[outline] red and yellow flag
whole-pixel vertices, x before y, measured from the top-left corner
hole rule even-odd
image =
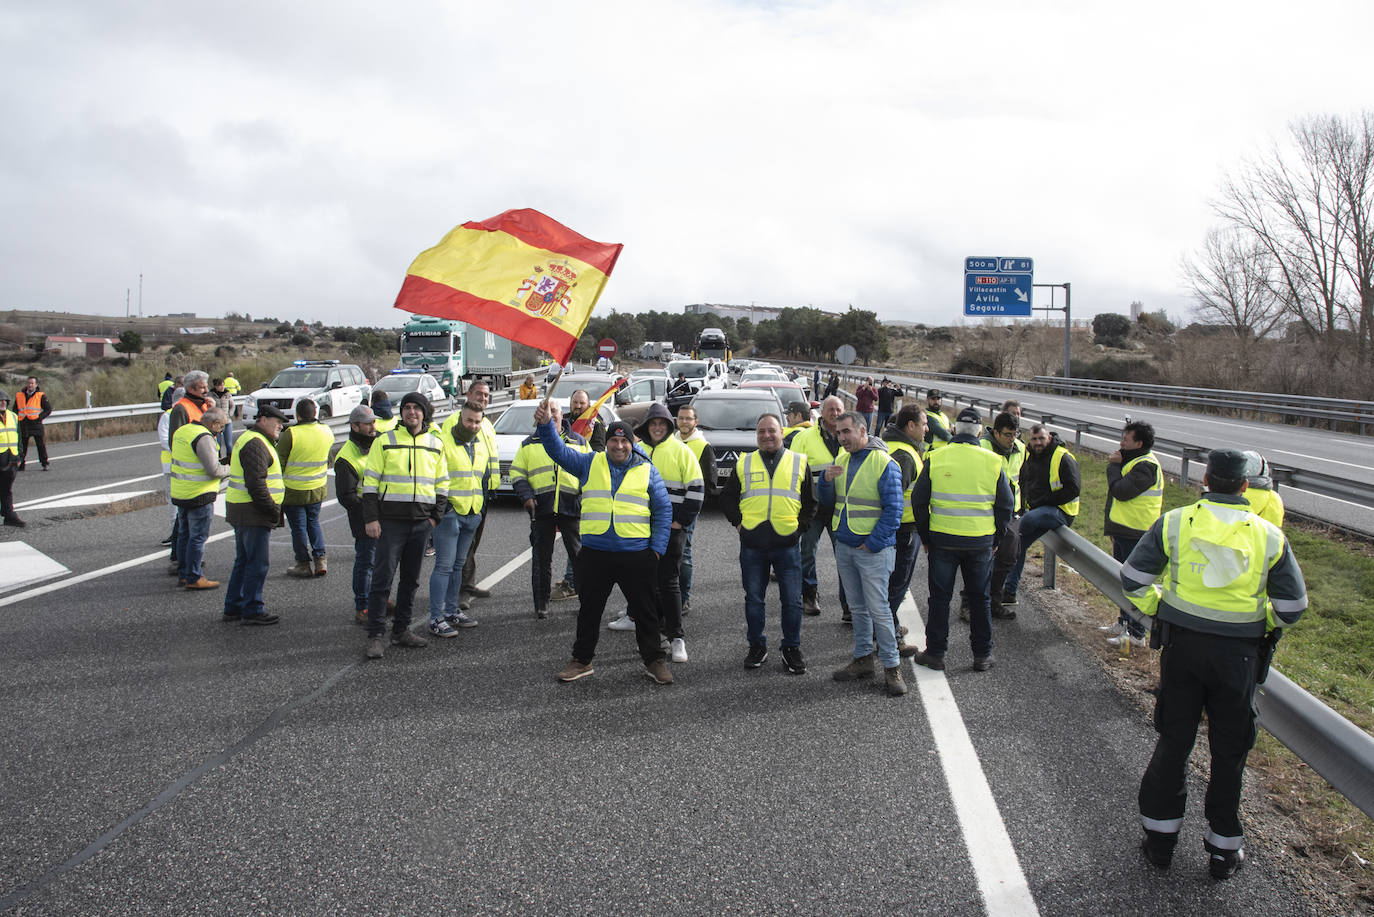
[[[509,339],[546,351],[561,364],[567,363],[624,246],[592,241],[534,209],[508,210],[488,220],[465,223],[449,232],[439,244],[421,253],[411,264],[395,303],[397,308],[429,316],[465,321]]]
[[[601,407],[611,398],[613,394],[626,386],[629,381],[627,377],[621,377],[613,384],[592,404],[570,424],[571,430],[586,438],[591,434]]]

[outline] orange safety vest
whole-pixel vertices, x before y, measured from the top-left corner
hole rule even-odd
[[[36,421],[41,413],[41,404],[44,392],[37,388],[32,395],[28,395],[21,389],[16,396],[16,412],[21,420]]]
[[[199,406],[189,398],[184,397],[175,404],[184,405],[189,422],[196,423],[200,423],[206,409]]]

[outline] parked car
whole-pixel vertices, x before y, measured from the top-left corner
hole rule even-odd
[[[388,375],[378,380],[373,390],[384,392],[399,410],[399,402],[404,395],[411,392],[418,392],[429,399],[431,403],[447,398],[447,395],[438,381],[431,374],[412,369],[395,369]]]
[[[289,367],[282,369],[268,382],[247,397],[242,406],[242,418],[247,423],[257,419],[259,405],[270,405],[280,410],[290,419],[294,419],[296,402],[308,396],[318,405],[320,419],[336,416],[347,416],[355,406],[369,402],[371,387],[359,365],[341,364],[336,360],[297,360]]]
[[[697,414],[698,426],[715,451],[717,463],[717,486],[721,485],[729,476],[740,456],[757,448],[755,429],[760,415],[770,412],[782,418],[782,405],[771,391],[764,389],[720,389],[701,391],[690,402]]]
[[[741,384],[740,390],[752,390],[763,389],[771,391],[777,397],[784,408],[793,401],[802,401],[814,408],[818,405],[811,400],[803,387],[796,382],[772,380],[774,381],[751,381]]]
[[[787,377],[780,369],[752,367],[741,375],[738,385],[742,386],[747,383],[757,381],[786,381]]]
[[[498,494],[513,494],[509,473],[511,465],[521,443],[534,432],[534,412],[541,399],[530,399],[513,401],[493,423],[500,467],[500,480]],[[606,403],[598,412],[598,416],[606,425],[619,418],[615,409]],[[564,413],[568,410],[569,397],[557,398]]]
[[[666,396],[669,384],[666,374],[636,378],[632,375],[628,384],[614,396],[617,412],[621,419],[631,422],[636,427],[643,421],[653,403],[658,402],[666,403]]]
[[[669,363],[666,369],[671,380],[667,403],[669,410],[675,414],[678,408],[687,403],[699,392],[706,390],[717,390],[726,388],[726,379],[725,364],[715,360],[676,360]],[[688,391],[675,391],[679,374],[684,374],[688,385]]]
[[[549,397],[560,398],[566,401],[574,391],[585,390],[594,403],[600,396],[619,379],[615,375],[593,371],[564,372],[549,393]]]

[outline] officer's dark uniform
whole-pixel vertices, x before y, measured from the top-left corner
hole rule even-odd
[[[1245,761],[1256,737],[1253,693],[1267,666],[1279,628],[1297,623],[1307,605],[1306,586],[1283,532],[1252,512],[1240,491],[1245,479],[1246,456],[1235,450],[1213,450],[1207,465],[1207,491],[1198,503],[1167,512],[1142,537],[1121,568],[1121,582],[1128,597],[1143,613],[1154,616],[1162,645],[1161,675],[1154,718],[1159,739],[1139,789],[1138,800],[1145,833],[1144,852],[1155,866],[1168,867],[1185,813],[1186,769],[1203,709],[1208,715],[1211,770],[1204,810],[1209,826],[1204,842],[1213,876],[1228,879],[1243,859],[1243,833],[1238,812]]]

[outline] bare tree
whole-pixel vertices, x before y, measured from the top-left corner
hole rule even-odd
[[[1336,185],[1346,210],[1348,224],[1347,241],[1341,250],[1341,265],[1352,288],[1356,304],[1359,360],[1361,364],[1368,363],[1374,347],[1374,113],[1366,112],[1349,125],[1338,121],[1332,123],[1328,135],[1336,171]]]
[[[1184,278],[1196,301],[1195,313],[1202,322],[1228,327],[1233,335],[1241,384],[1249,384],[1255,342],[1269,335],[1285,317],[1284,302],[1275,292],[1275,261],[1268,249],[1252,235],[1232,227],[1210,230],[1197,257],[1185,261],[1183,267]]]

